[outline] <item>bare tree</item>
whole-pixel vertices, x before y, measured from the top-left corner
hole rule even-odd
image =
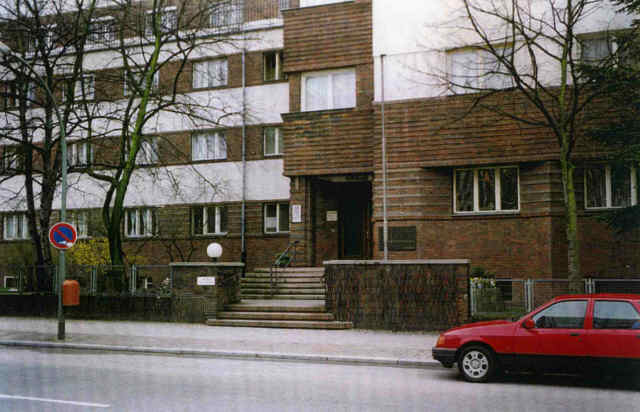
[[[41,269],[52,265],[52,257],[47,236],[51,218],[53,201],[61,174],[60,127],[68,135],[75,134],[83,120],[74,115],[72,101],[61,102],[64,86],[82,80],[82,69],[88,32],[88,25],[94,14],[96,0],[59,0],[53,1],[31,0],[11,0],[0,3],[0,23],[3,39],[7,47],[0,60],[0,73],[3,86],[2,95],[4,104],[0,132],[0,141],[3,146],[3,174],[0,178],[0,197],[7,207],[26,211],[29,236],[33,244],[34,262]],[[50,288],[51,272],[44,270],[38,270],[38,288],[45,290]],[[71,52],[75,59],[66,58]]]
[[[112,265],[124,264],[122,228],[125,217],[125,198],[132,183],[144,174],[151,177],[151,181],[177,182],[174,186],[177,193],[181,190],[179,181],[163,163],[157,152],[156,131],[163,119],[171,118],[196,127],[216,127],[225,117],[239,113],[237,109],[218,99],[191,96],[180,86],[185,80],[190,57],[197,53],[205,54],[218,50],[224,45],[232,47],[237,44],[237,30],[231,25],[211,31],[211,5],[205,1],[174,1],[156,0],[140,3],[129,0],[114,0],[114,27],[116,40],[107,39],[114,55],[107,65],[119,68],[111,77],[103,77],[107,88],[121,90],[124,83],[126,95],[96,104],[81,105],[82,117],[86,119],[86,137],[95,145],[110,146],[113,156],[105,163],[96,162],[86,171],[90,177],[106,184],[102,209],[102,217],[108,238]],[[200,175],[201,190],[216,190],[216,183]],[[175,154],[189,160],[190,154],[181,153],[169,138],[162,143],[173,147]],[[160,73],[169,73],[171,78],[158,80]],[[197,168],[192,168],[193,174],[198,174]]]
[[[556,138],[558,158],[562,173],[562,184],[565,213],[568,262],[568,276],[572,290],[580,290],[582,275],[580,268],[576,197],[574,151],[585,137],[584,127],[596,113],[603,113],[602,101],[606,94],[606,85],[590,83],[581,68],[586,64],[604,67],[614,65],[622,49],[609,48],[607,55],[590,61],[585,54],[584,39],[577,32],[578,27],[608,2],[601,0],[461,0],[460,18],[456,22],[455,29],[466,37],[467,46],[477,57],[459,61],[464,68],[457,72],[448,72],[438,76],[454,94],[471,93],[472,103],[467,113],[476,110],[485,110],[513,120],[524,125],[538,127],[548,131]],[[616,34],[610,31],[609,40]],[[578,53],[581,45],[583,52]]]

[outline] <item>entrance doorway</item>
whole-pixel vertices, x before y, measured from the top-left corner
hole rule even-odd
[[[344,183],[340,184],[340,189],[338,193],[339,207],[338,217],[339,229],[339,250],[340,258],[347,259],[367,259],[370,255],[370,248],[371,184],[368,182],[359,182],[355,183]]]

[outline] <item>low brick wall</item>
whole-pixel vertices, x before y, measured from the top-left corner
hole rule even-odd
[[[327,290],[326,306],[328,311],[332,312],[338,321],[352,321],[355,328],[395,330],[443,330],[469,321],[469,272],[470,262],[466,260],[409,260],[405,261],[324,261]]]

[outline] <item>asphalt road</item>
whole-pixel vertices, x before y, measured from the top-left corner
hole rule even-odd
[[[507,376],[492,384],[472,384],[461,381],[454,369],[420,369],[292,362],[259,361],[64,351],[38,351],[22,349],[0,348],[0,411],[333,411],[573,411],[588,412],[636,411],[640,406],[640,382],[608,379],[601,382],[589,382],[580,378],[565,376]]]

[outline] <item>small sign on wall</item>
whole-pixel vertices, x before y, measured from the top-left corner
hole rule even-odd
[[[212,277],[199,277],[201,276],[197,277],[197,285],[200,286],[215,286],[215,277],[211,276]]]
[[[332,210],[326,212],[326,221],[329,222],[336,222],[338,219],[338,211]]]
[[[292,206],[292,223],[300,223],[302,222],[301,205],[299,204],[295,204],[293,205]]]

